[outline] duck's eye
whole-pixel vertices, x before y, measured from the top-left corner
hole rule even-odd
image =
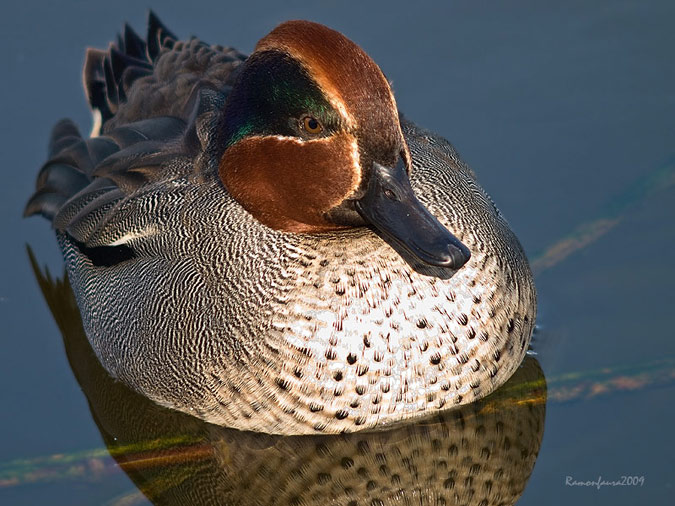
[[[309,116],[305,116],[302,120],[302,125],[304,129],[307,133],[315,135],[321,132],[323,128],[321,124],[316,118]]]

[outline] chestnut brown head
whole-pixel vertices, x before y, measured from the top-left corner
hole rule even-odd
[[[410,154],[401,130],[396,104],[388,82],[379,68],[361,48],[341,34],[322,25],[306,21],[290,21],[279,26],[259,42],[254,52],[247,60],[226,102],[222,137],[226,147],[220,163],[220,178],[233,197],[259,221],[269,227],[291,233],[318,233],[347,227],[371,225],[386,239],[398,243],[426,263],[455,268],[461,267],[469,258],[469,251],[426,210],[413,194],[408,178],[411,165]]]

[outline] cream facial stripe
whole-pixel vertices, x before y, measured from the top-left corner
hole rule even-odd
[[[302,144],[314,142],[321,141],[324,139],[313,139],[307,140],[297,137],[278,135],[267,136],[261,135],[263,136],[252,136],[249,138],[256,139],[273,138],[282,141],[293,142],[291,143]]]
[[[350,153],[354,176],[353,181],[352,187],[347,197],[348,198],[352,196],[360,186],[362,178],[362,169],[360,161],[360,156],[357,138],[353,137],[350,143],[351,148]]]
[[[343,119],[346,125],[350,129],[355,129],[357,125],[355,118],[349,113],[345,104],[332,90],[327,90],[324,86],[318,85],[324,93],[331,104],[338,112]]]

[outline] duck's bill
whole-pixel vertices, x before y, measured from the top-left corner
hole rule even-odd
[[[401,159],[395,167],[386,167],[374,162],[373,171],[365,195],[354,203],[360,215],[380,232],[384,238],[394,242],[417,259],[429,265],[457,269],[461,268],[470,258],[471,254],[468,248],[460,241],[431,214],[414,195],[406,171],[404,163]]]

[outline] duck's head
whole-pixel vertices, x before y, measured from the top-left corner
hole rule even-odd
[[[411,166],[411,156],[402,132],[394,96],[382,71],[361,48],[341,34],[322,25],[305,21],[290,21],[280,25],[258,43],[254,52],[247,60],[226,102],[222,132],[225,150],[220,163],[220,178],[232,196],[259,221],[274,229],[295,233],[318,233],[370,224],[386,239],[395,243],[426,264],[458,269],[469,260],[470,251],[420,203],[413,193],[408,177]]]

